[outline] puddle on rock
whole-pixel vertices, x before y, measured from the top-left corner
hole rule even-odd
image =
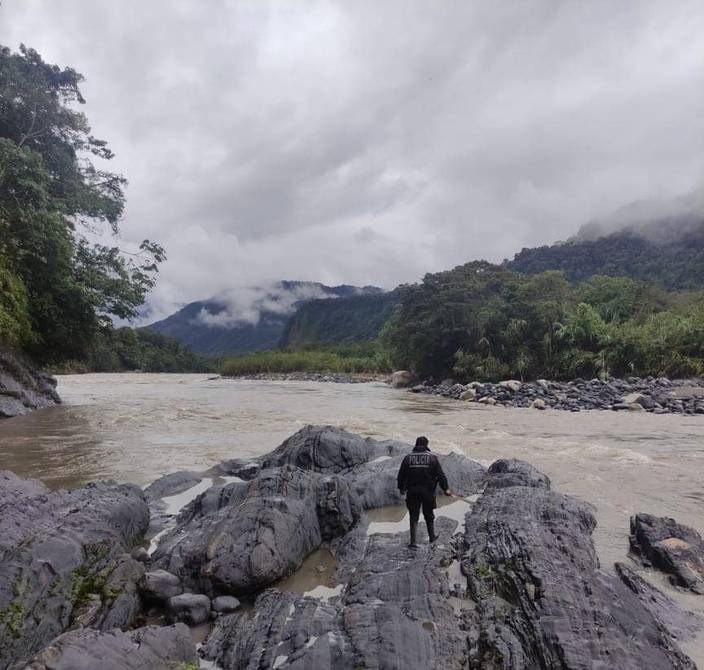
[[[304,596],[308,596],[327,600],[341,594],[342,584],[337,584],[335,577],[338,565],[337,560],[327,549],[320,548],[309,555],[298,570],[288,577],[282,580],[274,586],[281,591],[297,593]]]
[[[390,506],[367,510],[366,515],[370,522],[366,532],[368,536],[376,534],[393,534],[405,532],[409,530],[410,517],[405,506]],[[437,500],[437,507],[435,511],[435,518],[446,517],[459,523],[454,535],[463,531],[465,515],[471,508],[473,504],[466,498],[439,496]],[[424,528],[422,513],[419,524]]]

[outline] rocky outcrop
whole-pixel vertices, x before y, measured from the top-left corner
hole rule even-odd
[[[93,668],[191,668],[198,664],[186,626],[132,628],[156,617],[200,627],[213,619],[213,628],[198,653],[222,670],[315,669],[579,670],[596,667],[641,670],[693,669],[694,665],[676,645],[701,624],[624,564],[612,575],[600,569],[591,536],[596,523],[593,507],[552,490],[548,476],[517,459],[500,459],[486,469],[460,454],[439,455],[453,490],[466,498],[438,509],[437,540],[428,545],[424,528],[420,548],[409,549],[407,528],[378,520],[404,517],[405,509],[372,511],[375,507],[401,503],[395,478],[407,444],[369,440],[335,428],[307,426],[268,455],[249,462],[230,460],[202,473],[174,473],[142,491],[105,482],[69,492],[48,492],[41,483],[0,473],[0,668],[46,670]],[[320,547],[333,563],[321,581],[301,588],[286,578]],[[161,526],[152,556],[134,550],[148,524],[147,500]],[[243,606],[235,596],[246,595]]]
[[[403,370],[393,372],[390,379],[390,385],[394,388],[404,388],[410,386],[413,381],[413,376],[411,372]]]
[[[113,630],[102,632],[91,629],[76,630],[61,635],[31,661],[26,670],[92,670],[98,668],[102,670],[174,670],[198,667],[195,649],[188,628],[183,623],[167,627],[150,626],[127,632]]]
[[[0,349],[0,419],[26,414],[34,409],[51,406],[61,402],[56,389],[56,380],[50,375],[37,370],[24,358]]]
[[[40,482],[20,479],[11,474],[3,473],[0,477],[0,667],[18,667],[34,653],[72,625],[91,625],[107,628],[132,625],[140,608],[136,585],[144,569],[126,553],[141,538],[148,525],[148,508],[142,491],[135,486],[101,482],[71,491],[48,492]]]
[[[571,668],[600,667],[631,669],[694,668],[694,664],[678,650],[671,635],[630,589],[617,577],[601,572],[591,536],[596,523],[593,508],[580,501],[552,491],[541,481],[537,485],[492,486],[489,481],[486,490],[466,520],[462,569],[468,580],[469,592],[477,603],[469,636],[470,667],[527,670],[539,668]],[[502,467],[499,476],[505,478],[508,470]],[[531,475],[530,482],[539,482]]]
[[[630,521],[631,534],[629,539],[632,552],[643,561],[670,575],[671,582],[699,594],[704,594],[704,540],[694,529],[677,523],[674,519],[646,514],[636,514]]]

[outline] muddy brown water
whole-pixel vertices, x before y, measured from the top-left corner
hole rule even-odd
[[[432,448],[440,452],[459,451],[486,465],[501,457],[525,458],[551,477],[555,489],[581,498],[595,505],[598,524],[594,537],[604,569],[611,570],[614,562],[626,558],[628,546],[628,519],[638,511],[670,516],[704,533],[704,416],[653,415],[645,413],[587,412],[576,413],[490,407],[393,390],[381,383],[359,384],[247,381],[209,378],[203,375],[132,374],[95,374],[59,376],[59,391],[65,404],[0,422],[0,469],[9,469],[23,476],[38,477],[54,488],[78,486],[97,479],[108,478],[145,485],[163,474],[182,469],[204,469],[228,457],[248,458],[268,452],[305,424],[333,424],[367,436],[412,441],[419,433],[429,436]],[[685,595],[666,586],[669,593],[690,608],[704,613],[703,597]],[[704,668],[704,651],[693,654]],[[403,509],[400,518],[376,523],[403,522]]]

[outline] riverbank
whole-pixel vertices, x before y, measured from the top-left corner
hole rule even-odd
[[[344,373],[322,372],[292,372],[290,373],[262,373],[235,375],[222,375],[226,379],[236,379],[260,381],[278,381],[311,382],[351,384],[378,382],[388,382],[389,378],[389,374],[363,373]]]
[[[28,361],[21,356],[0,349],[0,419],[24,415],[35,409],[52,406],[62,402],[56,390],[56,380],[53,376],[38,370]]]
[[[540,380],[525,383],[517,380],[508,380],[497,383],[474,382],[464,385],[449,380],[438,384],[424,383],[410,387],[410,392],[435,395],[457,400],[497,406],[564,410],[574,412],[585,410],[642,411],[658,414],[704,415],[704,379],[672,380],[665,378],[639,378],[631,377],[626,379],[588,380],[577,379],[567,382]]]
[[[594,507],[554,490],[549,478],[526,462],[503,458],[486,467],[458,453],[438,455],[458,498],[437,510],[438,541],[429,546],[423,529],[418,550],[408,550],[407,520],[394,478],[409,445],[394,440],[374,441],[336,428],[307,426],[267,454],[251,460],[229,459],[207,470],[170,473],[145,489],[106,482],[71,491],[48,492],[41,483],[4,474],[0,479],[0,531],[6,551],[0,561],[0,666],[11,668],[111,667],[164,669],[168,667],[271,668],[375,668],[485,667],[528,668],[582,668],[586,665],[654,670],[695,668],[683,648],[700,661],[701,615],[684,611],[650,583],[658,565],[694,599],[704,586],[704,543],[695,531],[650,515],[632,516],[630,559],[624,553],[614,572],[605,571],[598,561],[591,536],[597,520]]]

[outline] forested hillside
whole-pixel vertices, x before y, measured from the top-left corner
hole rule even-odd
[[[419,284],[400,287],[400,302],[381,336],[394,367],[410,369],[420,377],[453,375],[462,380],[495,380],[509,377],[558,379],[604,375],[657,375],[680,376],[701,375],[704,371],[704,292],[667,293],[653,285],[623,277],[596,276],[577,284],[570,283],[560,272],[550,271],[526,276],[486,262],[472,262],[443,273],[429,274]]]
[[[127,254],[118,246],[92,241],[104,233],[116,235],[124,204],[125,178],[104,169],[112,154],[105,141],[93,137],[86,116],[77,109],[85,102],[80,91],[81,75],[74,70],[45,63],[36,51],[22,46],[17,54],[0,46],[0,344],[29,354],[40,363],[54,363],[70,359],[84,359],[98,335],[110,331],[111,317],[131,318],[154,283],[157,264],[165,258],[163,248],[147,240]]]
[[[301,348],[318,343],[331,344],[340,344],[373,340],[377,338],[383,326],[390,316],[400,296],[395,292],[353,296],[332,300],[314,300],[301,306],[289,319],[283,332],[280,343],[282,347]]]
[[[509,269],[526,274],[534,274],[550,270],[560,270],[572,281],[580,281],[595,275],[626,276],[634,279],[654,282],[668,290],[694,289],[704,289],[704,217],[698,226],[681,235],[672,234],[668,240],[651,239],[630,229],[592,240],[573,239],[564,243],[523,250],[504,265]]]

